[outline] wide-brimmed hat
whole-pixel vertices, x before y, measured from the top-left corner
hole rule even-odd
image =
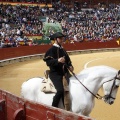
[[[65,36],[64,34],[60,32],[57,32],[49,36],[50,38],[50,40],[54,40],[56,38],[66,37]]]

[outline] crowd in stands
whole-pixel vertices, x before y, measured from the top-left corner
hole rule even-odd
[[[60,23],[62,27],[63,33],[67,35],[67,39],[71,42],[95,41],[104,42],[113,40],[117,40],[120,36],[120,5],[110,4],[107,6],[100,4],[97,5],[97,7],[85,9],[79,9],[78,5],[71,8],[71,7],[60,2],[60,1],[56,3],[52,2],[52,8],[49,8],[47,5],[43,8],[39,6],[31,6],[19,5],[13,6],[9,4],[6,5],[0,4],[0,46],[3,47],[15,47],[19,46],[19,41],[24,41],[24,45],[28,45],[28,39],[29,41],[28,35],[39,35],[44,33],[42,31],[43,23],[40,18],[42,16],[47,17],[46,21],[55,23],[58,22]]]

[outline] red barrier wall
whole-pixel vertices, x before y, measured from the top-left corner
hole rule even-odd
[[[11,58],[23,56],[37,54],[41,54],[46,52],[51,46],[49,45],[40,45],[38,46],[22,46],[14,48],[1,48],[0,51],[0,60]],[[120,45],[118,45],[116,41],[112,41],[108,42],[91,42],[75,43],[74,44],[68,43],[63,45],[66,50],[69,51],[78,50],[93,49],[108,48],[115,48],[120,47]]]
[[[39,104],[28,101],[23,100],[23,99],[16,96],[6,91],[4,91],[0,89],[0,120],[92,120],[92,118],[82,116],[75,114],[71,112],[67,112],[67,111],[61,109],[55,108],[41,104]]]

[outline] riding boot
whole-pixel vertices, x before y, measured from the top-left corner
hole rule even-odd
[[[53,107],[58,107],[59,99],[55,99],[57,98],[54,96],[52,104]]]
[[[70,111],[70,106],[71,108],[70,104],[70,100],[69,91],[64,91],[64,104],[65,110]]]
[[[65,77],[66,76],[63,76],[63,80],[64,92],[64,105],[66,110],[69,111],[70,111],[70,106],[71,108],[70,104],[71,100],[70,102],[69,89],[68,83]]]
[[[54,97],[53,98],[52,106],[57,107],[58,107],[59,102],[62,97],[63,99],[63,96],[64,92],[62,91],[58,91]]]

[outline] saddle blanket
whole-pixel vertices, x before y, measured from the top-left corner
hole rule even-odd
[[[48,77],[48,79],[44,78],[44,80],[42,82],[41,87],[41,91],[47,93],[56,93],[56,90],[52,82]]]

